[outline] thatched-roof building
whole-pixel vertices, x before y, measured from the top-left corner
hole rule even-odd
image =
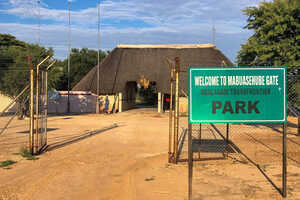
[[[151,81],[156,83],[157,91],[164,93],[169,93],[170,79],[170,69],[166,61],[166,57],[173,60],[176,57],[180,57],[181,70],[187,70],[189,66],[201,67],[218,66],[224,66],[224,62],[228,66],[233,66],[233,63],[219,50],[213,44],[194,44],[190,45],[118,45],[100,64],[100,77],[99,81],[100,85],[100,95],[123,93],[123,101],[129,98],[128,95],[129,88],[134,84],[138,83],[142,76]],[[72,89],[75,90],[97,92],[97,67],[95,67]],[[180,73],[180,86],[183,90],[188,91],[188,73]]]

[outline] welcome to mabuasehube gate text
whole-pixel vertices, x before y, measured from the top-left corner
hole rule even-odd
[[[278,76],[276,75],[274,76],[195,76],[194,78],[195,82],[195,86],[255,86],[274,85],[278,85]]]

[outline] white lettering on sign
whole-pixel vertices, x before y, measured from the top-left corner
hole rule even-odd
[[[195,86],[260,86],[269,85],[267,86],[274,85],[278,85],[278,76],[274,75],[270,75],[272,76],[195,76],[194,78],[195,82]]]
[[[195,82],[195,86],[219,86],[219,76],[195,76],[194,78]]]
[[[258,85],[265,85],[265,77],[263,76],[228,76],[228,85],[231,86],[240,86],[247,85],[245,86]]]
[[[278,85],[278,76],[266,76],[266,85]]]

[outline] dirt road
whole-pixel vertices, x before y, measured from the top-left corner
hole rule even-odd
[[[26,140],[27,134],[19,134],[26,126],[19,126],[12,132],[2,137],[1,157],[18,161],[9,170],[0,168],[0,200],[35,200],[39,199],[46,200],[76,199],[96,200],[149,200],[178,200],[187,199],[187,167],[184,162],[177,165],[167,164],[168,138],[168,114],[156,114],[153,110],[143,109],[112,115],[86,115],[49,117],[48,124],[49,132],[49,151],[39,156],[38,161],[27,160],[17,155],[12,154],[18,151],[11,139],[13,134],[19,137],[19,145]],[[194,199],[281,199],[280,194],[276,190],[257,169],[250,164],[235,162],[231,159],[217,161],[212,161],[195,164],[194,193]],[[289,199],[300,199],[300,189],[295,188],[300,185],[300,166],[294,165],[289,168],[294,171],[289,180],[294,180],[289,185]]]

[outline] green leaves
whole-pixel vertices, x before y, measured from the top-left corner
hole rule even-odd
[[[300,66],[300,1],[296,0],[274,0],[274,2],[265,2],[260,4],[259,7],[249,7],[244,10],[244,14],[248,16],[246,28],[254,31],[254,35],[249,38],[246,44],[244,44],[238,54],[237,61],[238,65],[245,66],[257,65],[268,66],[276,65],[277,66],[286,66],[290,68]]]
[[[97,58],[97,51],[85,48],[79,49],[75,48],[71,50],[70,61],[70,89],[71,89],[89,72],[92,68],[96,66],[98,62]],[[60,66],[62,66],[63,70],[63,74],[61,80],[58,84],[58,90],[67,90],[68,65],[68,60],[66,59],[62,62],[60,62]],[[106,53],[100,50],[100,62],[105,58],[106,54]]]
[[[20,41],[16,40],[14,36],[9,35],[5,34],[0,34],[0,92],[8,96],[13,97],[17,96],[29,83],[29,70],[28,57],[30,55],[33,66],[35,66],[44,58],[49,55],[52,56],[53,54],[53,49],[47,49],[44,47],[34,44],[30,44]],[[60,78],[57,76],[52,76],[52,72],[49,72],[49,84]],[[49,65],[53,60],[48,60],[43,66]],[[25,101],[21,97],[20,102]]]

